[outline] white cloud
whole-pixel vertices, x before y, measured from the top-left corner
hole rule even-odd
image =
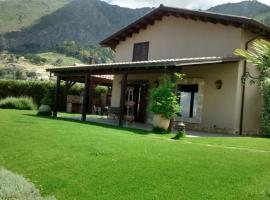
[[[134,8],[147,7],[157,7],[161,4],[163,4],[166,6],[170,6],[186,8],[193,9],[206,9],[210,7],[225,3],[232,2],[232,3],[236,2],[240,2],[242,0],[134,0],[103,0],[113,4],[118,5],[124,7]],[[270,5],[270,0],[261,0],[260,2]]]

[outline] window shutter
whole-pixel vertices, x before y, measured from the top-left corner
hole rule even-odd
[[[133,61],[143,61],[148,60],[149,44],[149,42],[145,42],[143,43],[136,43],[134,44],[133,53]]]

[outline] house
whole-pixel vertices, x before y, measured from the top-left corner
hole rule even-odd
[[[190,129],[214,132],[221,132],[239,134],[252,134],[258,132],[260,125],[260,116],[262,104],[259,88],[255,85],[251,85],[245,78],[248,73],[254,76],[258,75],[256,68],[242,59],[234,55],[234,50],[238,48],[247,49],[256,38],[264,38],[269,37],[270,33],[269,27],[249,18],[168,7],[162,5],[128,26],[117,32],[101,42],[102,46],[113,48],[116,56],[115,63],[107,64],[96,64],[77,67],[66,67],[47,69],[58,77],[58,84],[63,80],[71,80],[85,83],[86,90],[90,87],[92,75],[114,74],[111,104],[112,108],[119,108],[119,126],[127,116],[133,116],[135,121],[146,123],[151,123],[153,115],[149,110],[149,90],[157,85],[164,76],[179,72],[185,74],[185,79],[178,83],[178,89],[182,96],[182,117],[177,120],[185,122]],[[82,117],[84,121],[89,108],[87,99],[91,98],[91,94],[85,93],[85,103]],[[57,116],[57,105],[53,113]]]

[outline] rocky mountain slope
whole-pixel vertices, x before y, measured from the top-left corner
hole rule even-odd
[[[66,41],[74,41],[82,45],[95,44],[109,35],[147,13],[152,8],[132,9],[119,7],[99,0],[10,0],[0,0],[0,50],[10,50],[14,52],[21,52],[50,51],[55,44],[60,44]],[[229,3],[210,8],[208,11],[236,15],[251,17],[270,25],[270,7],[257,1],[244,1],[239,3]]]
[[[34,51],[47,50],[56,44],[62,43],[65,41],[75,41],[83,45],[86,44],[94,44],[126,25],[130,23],[148,12],[151,8],[134,9],[124,8],[117,6],[111,5],[102,1],[96,0],[60,0],[63,6],[48,14],[43,16],[39,19],[31,23],[33,24],[20,30],[5,33],[0,36],[0,49],[7,49],[20,52],[29,51]],[[18,24],[24,17],[17,19],[17,14],[15,11],[12,21],[17,21]],[[27,1],[31,11],[32,0],[17,0],[22,3]],[[58,6],[59,8],[60,2],[56,5],[52,6],[52,10]],[[3,2],[0,1],[0,8],[4,8],[2,6]],[[45,4],[49,7],[50,0]],[[31,18],[27,15],[28,18]]]
[[[270,11],[270,6],[268,6],[258,1],[241,1],[243,2],[235,3],[228,3],[216,6],[209,9],[207,10],[209,11],[219,13],[234,15],[244,16],[252,18],[254,18],[263,13]]]

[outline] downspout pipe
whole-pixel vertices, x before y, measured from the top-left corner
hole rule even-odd
[[[244,82],[246,81],[242,82],[242,90],[241,105],[240,118],[239,131],[239,135],[243,135],[243,127],[244,117],[245,101],[246,86],[246,82]],[[258,38],[260,36],[255,36],[257,37],[254,37],[245,43],[245,50],[248,50],[249,44]],[[242,78],[243,79],[245,78],[247,71],[247,60],[245,60],[244,63],[244,68]]]

